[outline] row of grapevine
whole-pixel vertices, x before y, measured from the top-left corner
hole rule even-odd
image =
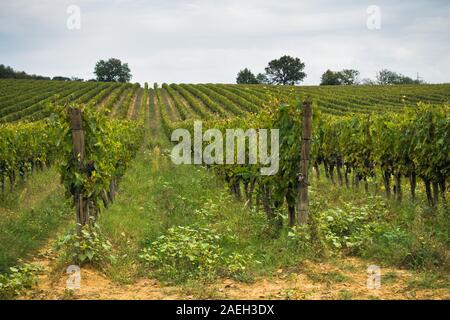
[[[41,169],[52,164],[58,159],[62,159],[63,163],[62,173],[67,187],[67,179],[74,179],[73,162],[69,161],[65,162],[68,156],[62,158],[62,153],[72,150],[69,142],[70,132],[67,128],[67,111],[65,107],[58,107],[59,120],[47,119],[28,123],[24,122],[0,124],[0,189],[4,193],[7,185],[12,191],[19,177],[23,180],[37,169]],[[88,150],[93,154],[89,156],[96,161],[96,176],[95,181],[104,186],[109,180],[116,179],[122,175],[130,158],[140,143],[142,135],[142,118],[138,123],[129,121],[107,120],[106,115],[101,113],[95,113],[91,105],[81,107],[86,117],[87,134],[92,138],[95,134],[95,139],[88,139]],[[94,180],[83,180],[83,184],[90,185]],[[89,121],[95,121],[98,126],[92,127]],[[114,163],[102,161],[103,156]],[[68,141],[61,142],[62,137]],[[91,147],[92,141],[97,141]]]
[[[24,99],[22,95],[17,95],[15,100],[9,100],[8,104],[0,110],[0,117],[3,117],[14,114],[16,112],[21,111],[41,101],[48,97],[53,95],[58,94],[67,90],[67,87],[63,86],[60,83],[58,87],[54,85],[43,87],[39,86],[37,91],[31,93],[31,96],[25,95]]]
[[[267,100],[265,96],[262,97],[258,95],[246,88],[241,86],[229,85],[213,85],[216,87],[225,89],[244,99],[249,102],[256,106],[260,107],[264,105],[265,104]]]
[[[94,83],[90,83],[89,85],[85,85],[82,83],[77,83],[72,86],[63,86],[64,90],[60,91],[56,94],[48,95],[39,95],[37,99],[38,102],[27,106],[26,108],[20,107],[15,106],[15,111],[10,113],[1,120],[4,122],[11,122],[24,119],[30,120],[34,120],[42,118],[47,115],[45,111],[46,106],[50,103],[58,103],[63,104],[74,100],[90,91],[94,90],[98,85]]]
[[[258,112],[260,108],[260,106],[258,106],[249,101],[237,94],[233,92],[219,86],[215,85],[205,85],[211,90],[212,90],[225,97],[236,105],[241,106],[247,110],[245,111],[252,112]]]
[[[125,95],[120,102],[114,109],[112,115],[112,116],[116,118],[123,119],[127,118],[128,112],[132,104],[134,98],[139,88],[139,84],[136,84],[129,88]]]
[[[63,87],[65,85],[61,83],[51,83],[43,81],[35,83],[35,82],[26,83],[21,85],[17,83],[17,87],[13,87],[1,93],[2,98],[0,102],[0,114],[4,115],[8,113],[4,110],[13,106],[20,103],[21,104],[28,100],[32,99],[36,99],[37,96],[42,95],[43,92],[47,92],[52,93],[56,90]]]
[[[442,104],[450,101],[450,95],[448,92],[448,85],[395,86],[358,86],[338,87],[334,86],[328,87],[315,87],[302,86],[298,87],[280,86],[260,86],[250,85],[246,86],[252,94],[262,96],[265,94],[268,99],[270,95],[281,97],[312,96],[322,111],[342,115],[348,113],[363,113],[393,111],[398,111],[409,105],[413,105],[419,102],[425,102],[433,104]]]
[[[142,121],[144,124],[144,128],[148,128],[149,115],[148,112],[148,101],[149,97],[148,90],[148,85],[146,82],[142,91],[141,98],[139,106],[139,109],[137,113],[138,115],[138,119]]]
[[[8,103],[4,107],[0,109],[0,122],[6,123],[20,120],[35,121],[47,117],[51,112],[48,108],[49,104],[87,103],[96,106],[106,100],[105,104],[106,108],[112,109],[122,97],[123,92],[128,88],[133,86],[129,84],[107,83],[88,82],[90,83],[77,82],[41,81],[28,81],[28,86],[31,92],[26,91],[26,94],[16,94],[15,99],[7,99]],[[124,104],[128,103],[133,97],[128,97],[124,99]]]
[[[170,137],[172,132],[174,128],[167,112],[168,107],[163,99],[161,92],[161,89],[159,88],[157,83],[155,83],[154,86],[154,92],[156,97],[156,101],[159,108],[162,128],[166,136]]]
[[[450,173],[450,122],[448,116],[450,106],[433,106],[422,104],[417,107],[405,109],[404,113],[390,113],[368,116],[348,116],[338,119],[331,117],[323,116],[318,123],[318,133],[316,137],[317,154],[316,159],[317,163],[323,163],[327,174],[334,183],[334,172],[336,168],[339,184],[343,184],[342,170],[344,170],[345,185],[349,185],[347,173],[354,171],[356,182],[365,181],[379,173],[382,177],[386,194],[390,198],[391,188],[391,177],[395,178],[395,193],[398,200],[402,200],[402,177],[407,177],[410,182],[411,198],[415,200],[416,178],[420,177],[423,181],[426,189],[427,199],[430,204],[437,204],[439,187],[445,200],[445,183]],[[432,197],[431,185],[435,191]]]
[[[96,89],[91,90],[80,96],[74,101],[71,102],[78,103],[86,103],[95,104],[110,93],[117,85],[116,83],[100,83],[94,88]]]
[[[115,105],[119,102],[122,95],[126,90],[130,88],[131,85],[127,84],[128,85],[122,85],[113,91],[109,97],[108,96],[107,100],[102,107],[101,105],[101,109],[106,109],[110,111],[112,111],[113,110]]]
[[[184,98],[189,104],[192,109],[197,114],[203,119],[210,117],[210,114],[205,110],[200,102],[187,90],[183,87],[179,85],[175,84],[171,84],[170,87],[172,88]]]
[[[9,187],[12,192],[18,177],[24,179],[36,169],[41,169],[54,161],[57,154],[57,133],[54,129],[49,121],[40,121],[32,123],[0,124],[0,190],[5,193],[5,187],[9,182]]]
[[[196,88],[203,93],[209,97],[213,100],[218,102],[221,106],[224,109],[234,114],[239,116],[244,114],[246,109],[242,110],[243,106],[236,105],[235,103],[225,96],[219,93],[204,85],[196,85]]]
[[[174,113],[178,113],[183,121],[191,116],[191,110],[201,118],[207,118],[211,116],[228,116],[232,114],[241,115],[247,111],[256,112],[269,100],[275,97],[281,98],[286,97],[296,98],[310,96],[314,99],[321,111],[335,115],[345,115],[349,113],[377,113],[389,111],[401,111],[405,106],[415,104],[420,101],[432,104],[442,104],[450,101],[450,94],[449,85],[384,86],[304,86],[232,85],[213,84],[203,85],[164,85],[163,99],[166,91],[170,97],[169,108],[174,107]],[[48,116],[46,106],[49,102],[61,104],[77,101],[83,103],[99,104],[105,101],[106,108],[113,109],[124,93],[131,85],[96,83],[71,82],[36,80],[1,80],[0,85],[0,122],[10,122],[23,119],[30,120],[35,120]],[[173,116],[171,111],[168,116]]]
[[[176,122],[180,121],[181,117],[176,107],[174,106],[173,101],[170,97],[170,96],[165,89],[161,87],[161,96],[165,105],[167,108],[167,113],[171,122]]]
[[[173,102],[175,107],[180,115],[180,116],[182,120],[187,120],[185,119],[190,118],[190,115],[186,109],[184,105],[171,87],[165,83],[163,83],[162,87],[169,95]]]
[[[391,193],[390,181],[394,176],[397,200],[401,200],[402,177],[407,177],[411,184],[412,200],[415,196],[416,177],[423,180],[429,205],[435,205],[440,192],[444,202],[446,198],[446,185],[450,172],[450,121],[448,117],[450,105],[436,106],[422,104],[418,106],[406,108],[403,114],[394,112],[368,115],[350,115],[337,117],[323,113],[315,106],[314,111],[311,167],[315,166],[317,173],[321,164],[332,182],[336,171],[340,185],[349,185],[349,176],[351,172],[356,183],[373,179],[384,182],[386,193]],[[241,189],[245,192],[246,202],[254,204],[254,195],[263,207],[269,219],[275,223],[282,223],[277,213],[286,205],[290,214],[295,215],[299,183],[300,147],[302,108],[296,104],[274,100],[270,106],[249,117],[212,120],[202,124],[204,129],[215,128],[224,132],[229,128],[275,128],[279,129],[279,171],[273,176],[261,176],[260,171],[264,164],[211,165],[214,171],[227,182],[232,192],[239,198],[243,198]],[[192,121],[182,124],[186,129],[193,130]],[[247,143],[245,147],[248,155],[249,147]]]
[[[106,208],[114,198],[116,188],[131,161],[140,147],[145,132],[142,121],[135,121],[112,119],[108,116],[108,112],[98,112],[89,106],[83,105],[73,105],[72,107],[81,111],[81,120],[85,139],[83,143],[84,151],[84,157],[80,165],[79,155],[74,155],[74,138],[71,131],[72,122],[70,112],[64,107],[59,109],[56,123],[59,139],[59,157],[61,180],[69,195],[73,198],[75,207],[79,210],[79,198],[85,207],[81,209],[85,214],[82,220],[78,217],[77,222],[83,225],[89,222],[91,217],[95,218],[100,210],[101,200]]]
[[[52,112],[52,105],[66,105],[74,101],[76,101],[81,97],[92,91],[96,90],[98,87],[98,85],[94,83],[88,86],[83,85],[83,83],[78,83],[77,87],[80,88],[66,91],[59,95],[55,95],[41,101],[37,104],[27,109],[20,112],[20,114],[16,114],[17,120],[28,120],[33,121],[42,119],[48,117]]]
[[[180,86],[184,89],[188,91],[194,96],[201,100],[203,104],[209,108],[214,114],[222,116],[229,116],[229,115],[219,104],[212,100],[209,96],[198,89],[193,85],[187,84],[181,84]]]

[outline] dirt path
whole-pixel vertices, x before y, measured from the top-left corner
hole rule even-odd
[[[87,300],[91,299],[112,300],[122,299],[139,300],[207,299],[294,300],[377,299],[450,299],[450,292],[444,288],[420,288],[412,285],[419,275],[409,271],[390,268],[382,268],[380,289],[368,289],[367,284],[367,262],[354,258],[348,258],[322,263],[307,261],[302,264],[295,270],[278,269],[271,277],[257,278],[251,283],[244,283],[229,279],[222,279],[210,284],[193,287],[167,286],[154,279],[143,278],[131,284],[119,284],[112,281],[99,271],[90,267],[82,267],[81,272],[80,290],[68,291],[66,283],[69,276],[62,271],[58,272],[53,271],[56,263],[53,251],[47,248],[42,250],[31,262],[39,265],[43,268],[43,272],[39,277],[38,286],[19,299],[42,299],[46,300],[75,299]]]
[[[56,273],[53,269],[56,263],[54,253],[49,249],[43,251],[31,262],[42,267],[43,271],[38,280],[38,286],[18,299],[55,300],[79,299],[83,300],[98,299],[106,300],[127,299],[139,300],[140,299],[153,299],[157,300],[166,299],[176,299],[180,296],[172,295],[170,287],[164,288],[156,281],[148,279],[143,279],[131,285],[123,285],[114,283],[103,274],[97,270],[90,267],[82,267],[80,274],[81,276],[80,289],[73,291],[67,290],[67,281],[69,276],[63,270]]]

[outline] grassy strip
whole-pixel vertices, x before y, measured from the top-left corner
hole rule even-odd
[[[59,182],[59,178],[55,167],[42,172],[34,174],[25,185],[13,192],[0,199],[0,216],[2,217],[0,223],[0,272],[4,272],[17,263],[19,259],[24,259],[32,252],[44,245],[47,241],[63,223],[65,223],[72,212],[70,205],[64,196],[64,191]]]

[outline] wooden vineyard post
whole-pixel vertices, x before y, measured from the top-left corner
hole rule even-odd
[[[72,133],[73,149],[73,155],[77,160],[79,165],[78,169],[80,173],[84,171],[85,145],[84,134],[82,120],[82,110],[74,108],[69,108],[69,113]],[[88,212],[87,199],[84,198],[80,190],[78,188],[75,192],[74,197],[75,206],[76,210],[77,226],[78,232],[88,221]]]
[[[311,146],[312,124],[312,107],[311,102],[308,98],[303,104],[302,117],[302,125],[301,148],[300,168],[299,181],[298,208],[298,220],[299,224],[305,224],[308,222],[309,212],[309,206],[308,187],[309,183],[308,178],[308,170]]]

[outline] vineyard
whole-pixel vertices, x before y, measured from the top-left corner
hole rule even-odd
[[[60,251],[58,262],[94,265],[118,282],[132,283],[148,269],[160,281],[184,285],[182,294],[201,298],[211,287],[202,287],[202,294],[185,284],[193,280],[208,279],[209,285],[218,279],[233,279],[238,287],[256,277],[276,273],[302,265],[309,280],[326,287],[338,287],[339,295],[325,298],[343,298],[342,282],[346,282],[343,268],[341,280],[320,280],[307,261],[318,259],[366,259],[389,268],[411,269],[410,280],[404,280],[404,295],[398,294],[396,298],[416,298],[407,294],[416,282],[432,282],[431,289],[417,284],[418,297],[446,294],[450,281],[448,188],[450,171],[450,85],[352,86],[296,86],[205,84],[166,84],[141,87],[137,84],[0,79],[0,274],[0,296],[11,297],[24,294],[10,283],[19,280],[26,288],[34,269],[28,264],[11,269],[34,256],[59,232],[65,234],[52,251]],[[223,132],[229,128],[280,129],[279,172],[271,176],[260,176],[261,164],[241,164],[197,166],[176,166],[170,161],[171,135],[175,129],[184,128],[192,132],[196,120],[203,120],[203,129],[215,128]],[[306,105],[312,107],[311,147],[306,178],[300,179],[302,156],[301,141]],[[309,187],[310,206],[307,214],[299,212],[298,191]],[[371,294],[358,291],[357,297],[368,298]],[[76,231],[68,232],[67,225],[76,225]]]

